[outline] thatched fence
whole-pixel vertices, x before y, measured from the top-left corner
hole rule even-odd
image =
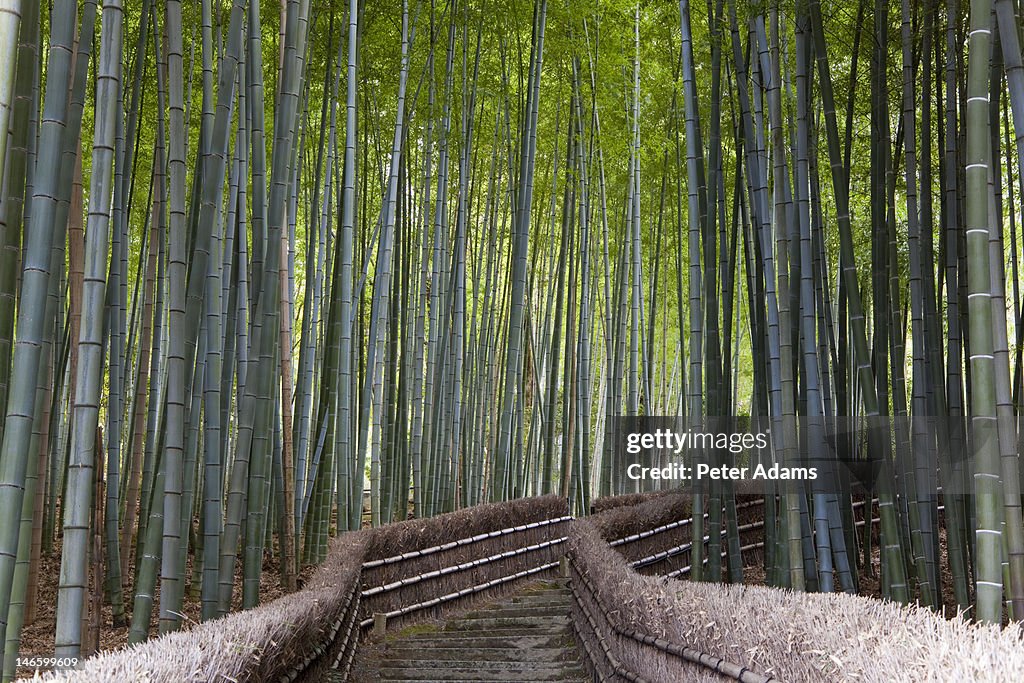
[[[453,602],[461,606],[476,596],[490,598],[511,589],[522,581],[552,576],[556,573],[572,518],[568,514],[566,501],[555,495],[478,506],[428,519],[405,521],[372,530],[362,572],[361,626],[365,629],[373,625],[375,614],[379,624],[383,614],[388,624],[416,619],[440,617]]]
[[[570,584],[577,598],[573,622],[594,680],[663,682],[687,680],[787,681],[791,683],[961,681],[1015,683],[1024,680],[1024,629],[1018,622],[1003,628],[973,624],[960,617],[949,619],[929,609],[839,593],[819,594],[799,593],[762,586],[680,581],[661,576],[643,576],[632,567],[636,552],[616,552],[629,544],[611,545],[608,541],[646,533],[673,522],[658,514],[659,507],[672,504],[652,499],[637,516],[648,519],[646,531],[616,509],[573,524],[568,545]],[[672,530],[645,536],[638,542],[672,534]]]
[[[652,588],[649,584],[665,586],[673,582],[641,576],[601,538],[596,525],[581,519],[571,530],[568,556],[570,587],[574,596],[573,622],[583,649],[586,663],[595,680],[650,682],[689,680],[721,681],[722,676],[747,683],[767,683],[775,679],[742,665],[696,649],[666,636],[669,623],[680,617],[664,603],[664,589]]]
[[[620,553],[633,567],[642,573],[673,577],[686,576],[690,571],[690,552],[692,548],[692,525],[691,498],[689,494],[676,492],[658,496],[637,496],[638,502],[632,506],[605,506],[601,512],[589,518],[603,539]],[[737,496],[736,509],[738,529],[742,543],[738,549],[745,564],[750,565],[759,561],[764,546],[763,527],[763,512],[764,498],[756,495],[744,494]],[[722,557],[727,557],[727,528],[722,524]],[[702,542],[708,546],[709,537],[706,533]],[[708,516],[705,512],[704,518],[707,525]]]

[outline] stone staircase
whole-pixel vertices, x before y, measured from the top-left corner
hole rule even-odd
[[[580,683],[591,680],[582,665],[570,622],[571,595],[564,580],[534,582],[518,594],[486,607],[467,612],[439,626],[411,626],[377,643],[364,642],[360,645],[349,680],[361,683],[381,682],[454,683],[459,681],[518,682],[561,681]]]

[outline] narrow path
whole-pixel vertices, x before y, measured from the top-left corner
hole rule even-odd
[[[590,680],[582,665],[570,622],[571,595],[564,580],[535,582],[516,595],[486,607],[474,610],[452,619],[442,626],[412,626],[374,645],[366,643],[360,646],[349,680],[359,683],[382,682],[454,683],[460,681],[524,682],[545,681],[568,681],[579,683]]]

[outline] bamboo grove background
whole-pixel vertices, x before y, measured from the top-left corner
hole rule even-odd
[[[288,590],[301,567],[324,560],[329,536],[361,525],[365,500],[372,525],[515,497],[558,493],[584,514],[595,496],[637,491],[604,431],[617,415],[755,415],[773,420],[772,448],[782,462],[824,449],[826,419],[882,419],[847,446],[881,455],[879,544],[855,535],[850,492],[843,485],[781,489],[767,501],[767,582],[800,590],[853,591],[879,549],[882,596],[969,609],[983,622],[1024,617],[1024,556],[1017,417],[1022,380],[1019,251],[1024,96],[1019,7],[1015,0],[952,0],[651,3],[497,0],[218,1],[0,0],[0,406],[0,615],[5,681],[13,676],[22,628],[38,615],[41,557],[60,555],[54,652],[73,657],[95,650],[102,604],[133,643],[180,627],[186,595],[200,600],[202,620],[257,604],[265,556],[272,556]],[[739,581],[743,568],[721,562],[722,543],[738,544],[733,490],[717,483],[693,496],[694,533],[711,537],[706,559],[694,545],[694,579]]]

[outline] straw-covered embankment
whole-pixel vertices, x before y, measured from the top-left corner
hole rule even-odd
[[[698,647],[717,647],[723,656],[750,653],[759,667],[789,681],[900,681],[911,683],[930,681],[976,681],[1016,683],[1024,679],[1024,633],[1019,623],[1003,628],[970,624],[961,618],[947,619],[928,609],[842,593],[820,594],[798,594],[768,587],[675,582],[672,586],[671,600],[681,618],[676,622],[676,634]]]
[[[574,525],[569,546],[574,565],[573,576],[590,607],[599,627],[601,640],[624,666],[650,681],[690,680],[692,665],[679,658],[625,636],[621,632],[648,634],[777,679],[791,682],[844,681],[893,682],[954,681],[1018,682],[1024,680],[1024,632],[1018,623],[1005,628],[972,625],[959,618],[947,619],[927,609],[845,594],[798,594],[768,587],[686,582],[643,576],[632,570],[623,558],[606,544],[594,524],[584,520]],[[584,631],[587,657],[598,662],[591,667],[608,675],[611,669],[597,639]],[[575,617],[582,628],[590,628],[582,614]]]
[[[641,680],[656,683],[671,681],[728,681],[714,667],[742,675],[745,681],[765,681],[756,670],[745,671],[742,662],[715,661],[716,657],[703,657],[710,667],[697,663],[702,654],[721,656],[714,652],[696,652],[691,644],[673,636],[672,622],[679,617],[666,587],[675,581],[643,576],[632,570],[624,558],[607,545],[595,524],[588,520],[581,520],[572,526],[568,550],[570,583],[575,597],[573,619],[586,665],[596,680]]]
[[[239,682],[257,682],[286,680],[311,663],[333,658],[354,647],[358,631],[353,629],[351,639],[346,639],[357,609],[360,568],[366,548],[367,535],[357,532],[339,537],[333,544],[327,560],[301,590],[250,610],[236,613],[137,645],[98,655],[85,661],[80,669],[45,675],[44,679],[88,683],[132,682],[136,683]]]

